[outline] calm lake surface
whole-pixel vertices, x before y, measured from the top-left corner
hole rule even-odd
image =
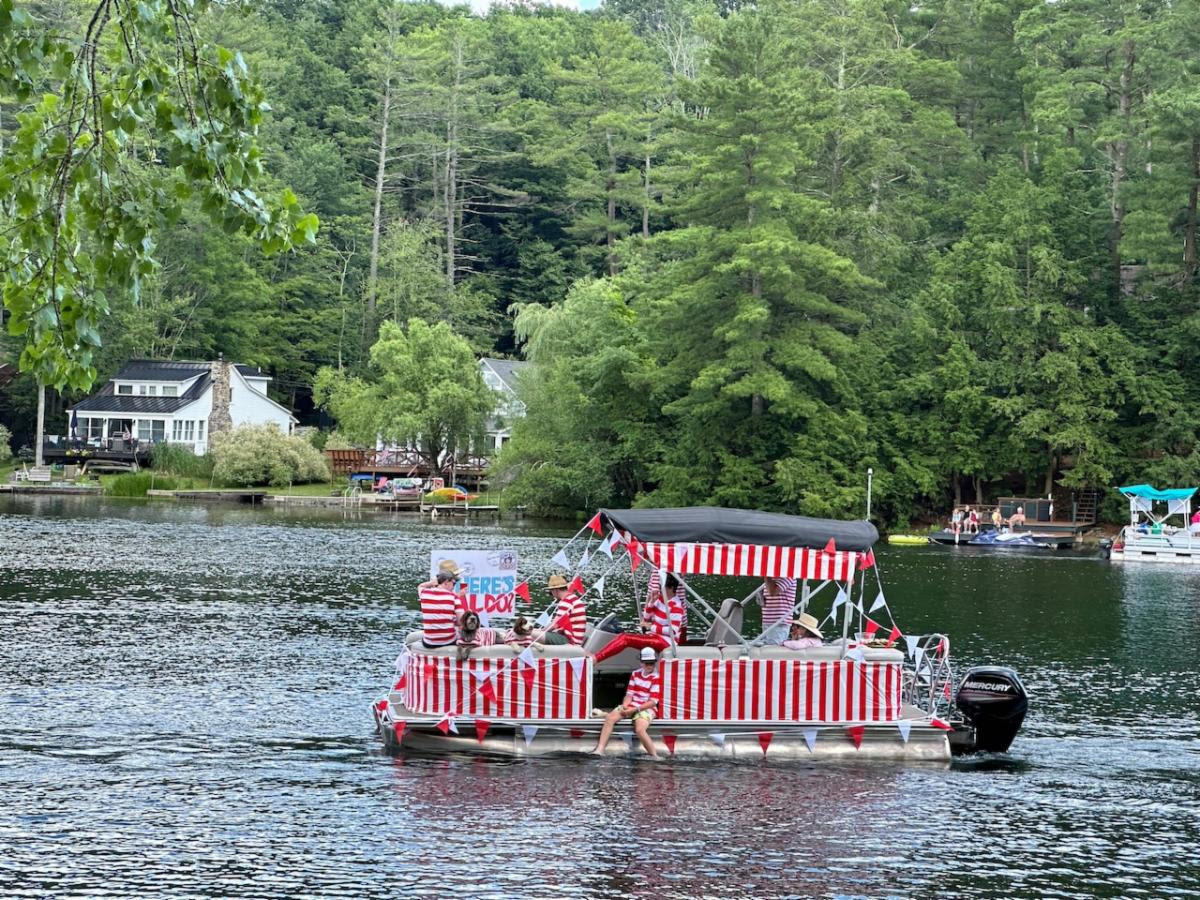
[[[1200,892],[1200,569],[1111,564],[1081,555],[983,555],[970,550],[902,548],[878,554],[891,606],[904,630],[949,632],[958,666],[996,661],[1016,666],[1031,693],[1031,714],[1010,756],[936,767],[551,760],[509,763],[474,759],[389,758],[379,752],[367,706],[388,682],[401,639],[416,620],[415,590],[434,547],[516,547],[525,559],[546,558],[562,544],[563,533],[543,525],[431,526],[371,516],[19,497],[0,499],[0,894],[7,896],[387,896],[773,896],[790,895],[1159,896]]]

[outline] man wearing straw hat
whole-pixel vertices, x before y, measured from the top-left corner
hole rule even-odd
[[[582,645],[586,629],[586,608],[583,599],[570,590],[566,577],[558,572],[550,576],[547,585],[549,593],[556,602],[556,606],[551,616],[551,620],[541,639],[542,643],[562,645],[566,644]]]
[[[417,586],[422,618],[422,642],[425,648],[430,649],[453,645],[457,640],[458,614],[466,608],[465,586],[457,593],[453,590],[462,572],[453,560],[442,560],[434,578]]]

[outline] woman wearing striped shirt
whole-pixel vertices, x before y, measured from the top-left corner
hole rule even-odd
[[[631,674],[623,703],[606,715],[594,754],[603,755],[616,724],[621,718],[632,718],[634,731],[643,748],[651,758],[659,758],[656,749],[648,734],[648,729],[655,716],[662,694],[661,676],[657,669],[657,656],[653,649],[646,647],[641,650],[642,666]]]
[[[765,579],[761,589],[762,620],[763,632],[781,622],[790,622],[793,616],[796,593],[796,579],[778,577]]]
[[[643,611],[640,625],[643,633],[623,633],[616,636],[593,657],[593,662],[600,662],[617,654],[627,647],[648,648],[659,651],[679,643],[682,629],[683,605],[678,595],[680,588],[678,579],[669,573],[666,577],[666,593],[657,588],[658,578],[654,577],[651,581],[652,588]]]

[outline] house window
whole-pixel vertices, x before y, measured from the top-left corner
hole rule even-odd
[[[174,420],[172,424],[172,441],[178,442],[183,440],[183,422],[180,420]]]
[[[149,420],[137,420],[136,425],[136,436],[138,441],[150,441],[151,429],[152,422]]]
[[[130,384],[118,384],[116,387],[116,393],[120,395],[133,395],[133,386]]]
[[[193,420],[186,420],[184,423],[184,442],[194,442],[195,438],[195,427],[194,429],[195,421]]]
[[[178,386],[174,385],[162,385],[161,395],[165,397],[178,397]]]
[[[197,441],[203,442],[205,439],[205,428],[206,420],[197,420]]]
[[[162,443],[165,439],[165,420],[156,419],[151,421],[152,426],[151,431],[151,440],[156,443]]]

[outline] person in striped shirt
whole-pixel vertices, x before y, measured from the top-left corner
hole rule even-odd
[[[586,629],[586,608],[583,599],[570,590],[567,579],[561,574],[550,575],[548,582],[548,591],[557,603],[549,624],[541,640],[546,644],[562,644],[582,645]]]
[[[650,757],[655,759],[659,758],[655,746],[648,733],[648,729],[656,714],[662,695],[661,675],[657,670],[657,655],[652,648],[646,647],[641,650],[641,667],[631,674],[622,704],[608,713],[604,721],[597,746],[592,753],[603,756],[616,724],[621,718],[632,718],[634,731],[640,743]]]
[[[765,579],[760,590],[760,601],[762,608],[762,629],[764,633],[773,626],[781,622],[790,622],[793,617],[797,587],[795,579],[777,577]]]
[[[666,592],[658,588],[659,580],[657,575],[651,578],[652,587],[643,610],[640,626],[643,633],[623,633],[617,635],[593,657],[593,662],[600,662],[617,654],[627,647],[648,648],[659,651],[678,644],[681,639],[683,616],[683,604],[679,594],[682,589],[676,577],[670,573],[666,577]]]
[[[457,616],[466,607],[465,586],[458,592],[453,591],[461,571],[453,562],[447,561],[442,563],[435,578],[418,586],[422,620],[422,643],[425,648],[432,649],[453,645],[457,639]]]

